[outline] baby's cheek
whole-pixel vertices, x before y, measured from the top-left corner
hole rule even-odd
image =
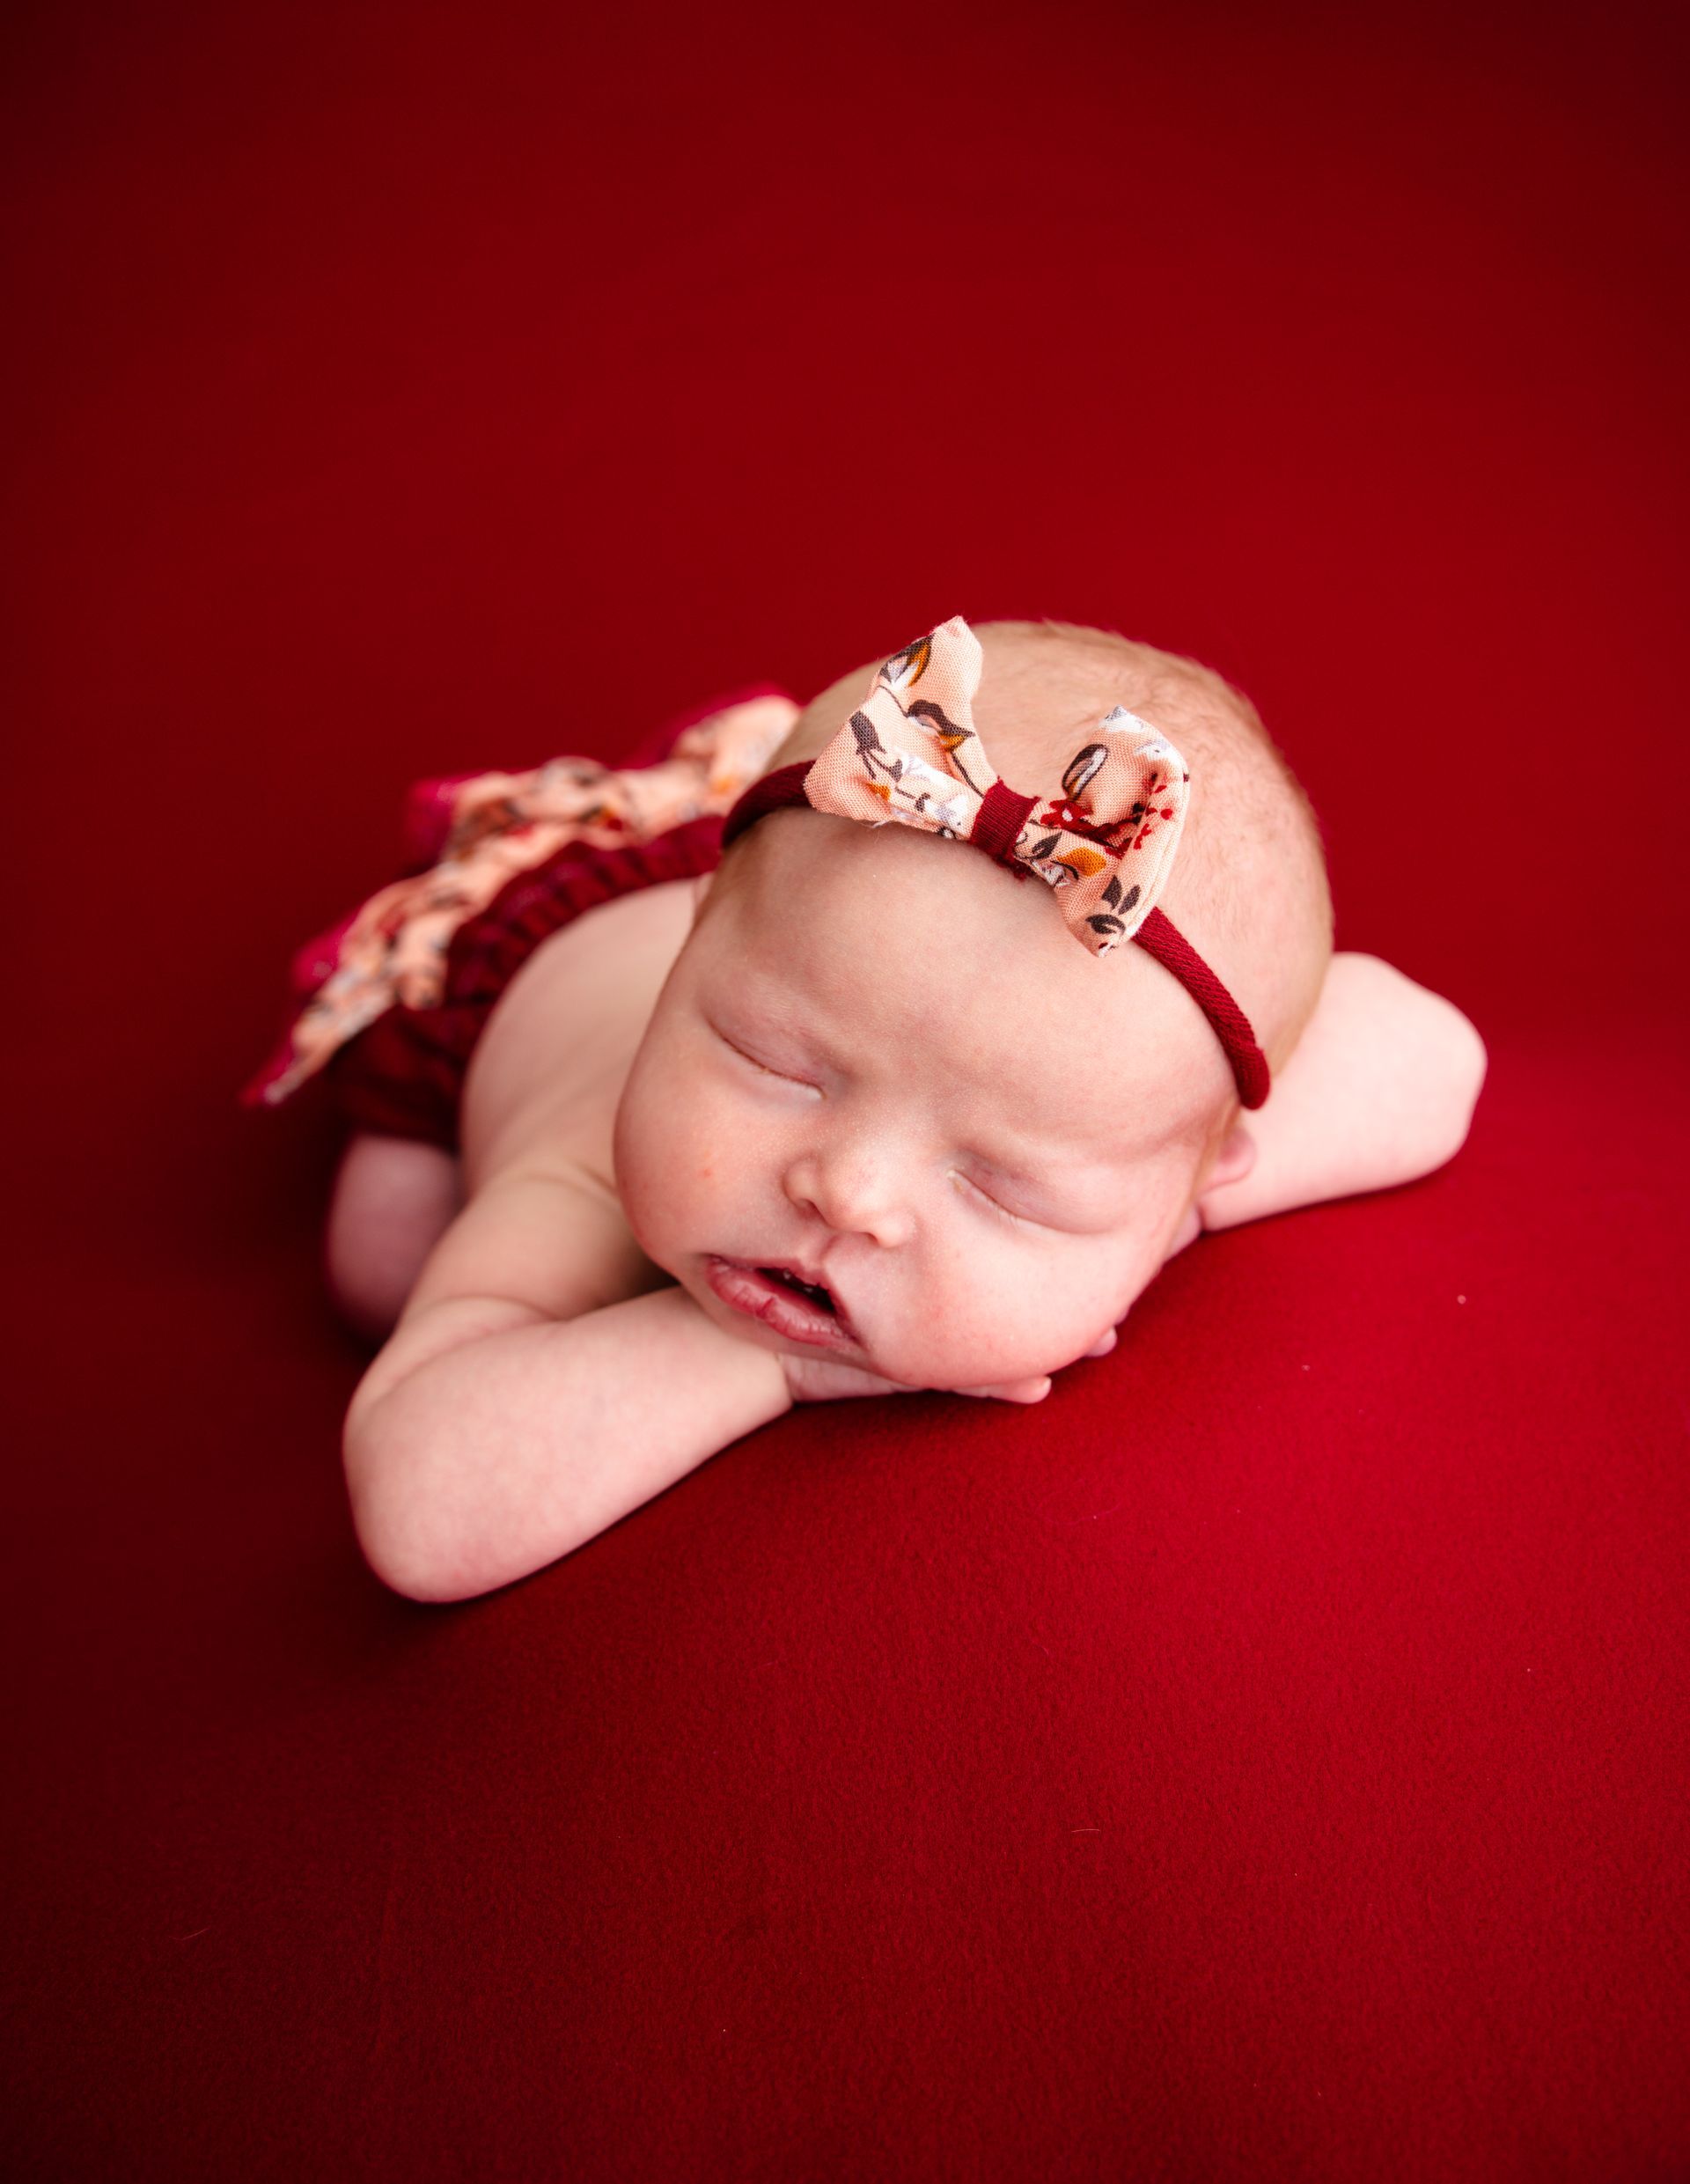
[[[618,1114],[615,1142],[616,1180],[624,1211],[643,1248],[662,1265],[694,1224],[700,1202],[721,1190],[722,1148],[713,1142],[706,1099],[688,1093],[654,1069],[631,1080]]]
[[[953,1260],[937,1291],[942,1301],[927,1311],[912,1346],[920,1349],[922,1371],[909,1376],[951,1386],[993,1385],[1055,1371],[1085,1352],[1107,1324],[1113,1295],[1109,1284],[1098,1279],[1101,1269],[1079,1262],[1054,1263],[1032,1254],[1005,1262],[983,1251]]]
[[[769,1149],[748,1126],[742,1104],[708,1079],[694,1073],[688,1081],[653,1084],[650,1099],[643,1094],[628,1106],[626,1176],[619,1156],[618,1180],[625,1212],[643,1251],[679,1278],[682,1262],[709,1251],[750,1251],[773,1232]]]

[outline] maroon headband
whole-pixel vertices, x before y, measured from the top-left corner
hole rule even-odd
[[[1268,1065],[1245,1016],[1221,981],[1159,908],[1152,907],[1130,936],[1184,986],[1208,1019],[1228,1057],[1243,1107],[1254,1110],[1264,1103],[1271,1088]],[[988,788],[967,835],[956,836],[987,853],[1021,879],[1036,876],[1034,866],[1014,854],[1018,837],[1040,798],[1022,796],[997,779]],[[724,852],[739,835],[768,812],[790,807],[816,808],[805,787],[814,762],[798,761],[776,768],[752,783],[729,809],[724,822],[722,843]],[[1105,829],[1091,829],[1064,805],[1063,827],[1103,842]],[[1125,910],[1140,892],[1135,886],[1120,905]],[[1101,933],[1105,923],[1093,921]]]

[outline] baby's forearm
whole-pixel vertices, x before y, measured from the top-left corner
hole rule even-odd
[[[394,1589],[420,1599],[452,1600],[484,1592],[537,1570],[602,1531],[730,1443],[786,1412],[793,1401],[779,1357],[719,1329],[680,1287],[671,1285],[572,1319],[506,1328],[432,1357],[348,1426],[344,1457],[355,1523],[371,1566]]]

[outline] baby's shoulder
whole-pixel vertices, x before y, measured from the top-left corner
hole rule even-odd
[[[568,1320],[658,1285],[671,1278],[647,1261],[635,1239],[614,1192],[588,1171],[562,1164],[508,1166],[473,1193],[424,1265],[407,1305],[407,1316],[452,1298],[492,1298],[520,1303],[549,1320]]]
[[[590,1175],[610,1188],[610,1144],[621,1089],[664,982],[691,926],[693,882],[662,882],[596,907],[546,939],[525,961],[491,1011],[466,1073],[460,1121],[467,1181],[472,1190],[509,1171]]]

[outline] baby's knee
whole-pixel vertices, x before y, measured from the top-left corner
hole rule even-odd
[[[453,1155],[431,1143],[361,1132],[349,1141],[337,1174],[324,1236],[323,1263],[327,1291],[338,1312],[357,1333],[382,1342],[392,1330],[432,1248],[459,1211],[462,1199],[460,1164]]]

